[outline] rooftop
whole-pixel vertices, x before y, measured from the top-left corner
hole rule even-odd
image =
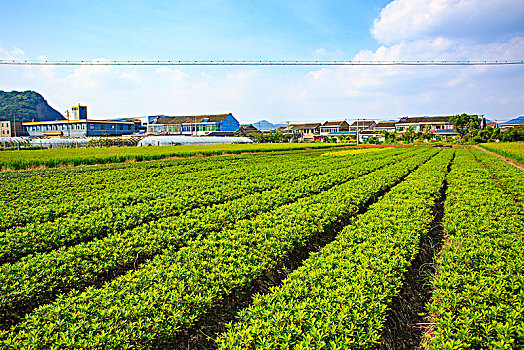
[[[385,128],[386,127],[390,127],[394,128],[397,122],[379,122],[375,127],[379,128],[381,127]]]
[[[368,121],[364,120],[360,121],[355,121],[350,125],[356,127],[358,124],[359,128],[360,126],[367,127],[373,124],[375,124],[375,121]]]
[[[439,122],[448,123],[451,116],[426,116],[424,117],[404,117],[400,119],[397,123],[398,124],[408,124],[427,123],[437,123]]]
[[[325,127],[336,126],[340,126],[345,123],[347,124],[347,122],[343,121],[327,121],[321,125]]]
[[[161,116],[157,118],[156,124],[175,124],[208,123],[213,123],[222,122],[226,118],[232,114],[218,114],[216,115],[209,115],[187,116]]]
[[[320,126],[322,124],[320,123],[303,123],[301,124],[291,124],[289,129],[292,130],[313,129],[314,129]]]

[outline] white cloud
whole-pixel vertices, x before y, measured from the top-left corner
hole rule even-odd
[[[163,66],[156,69],[156,73],[159,75],[164,77],[171,81],[175,82],[179,82],[185,79],[189,78],[189,75],[182,71],[177,69],[173,69]]]
[[[379,17],[375,21],[371,32],[378,41],[387,44],[403,41],[439,36],[458,38],[483,39],[487,37],[498,37],[508,34],[512,35],[522,33],[522,23],[524,19],[524,5],[522,0],[394,0],[381,10]]]

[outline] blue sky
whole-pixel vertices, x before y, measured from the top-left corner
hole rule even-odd
[[[524,0],[282,1],[260,1],[4,1],[0,3],[0,58],[70,60],[279,59],[320,59],[327,60],[350,59],[524,59]],[[273,121],[318,121],[363,118],[382,120],[407,115],[431,115],[465,113],[483,114],[493,119],[506,120],[524,114],[524,66],[508,67],[150,67],[24,67],[0,66],[0,90],[37,90],[60,112],[79,102],[87,105],[90,117],[103,118],[160,114],[179,115],[233,112],[242,123],[265,119]]]
[[[0,9],[2,14],[0,46],[5,47],[23,47],[26,54],[33,57],[44,55],[49,58],[62,59],[92,59],[103,57],[114,59],[164,59],[181,58],[185,59],[238,58],[277,58],[294,59],[311,58],[315,50],[321,47],[328,51],[342,50],[346,55],[355,55],[362,47],[371,48],[377,44],[369,35],[369,27],[387,1],[331,1],[327,2],[307,1],[270,1],[263,1],[47,1],[1,2]]]

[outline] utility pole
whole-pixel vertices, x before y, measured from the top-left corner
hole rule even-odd
[[[357,131],[356,135],[357,147],[359,144],[359,120],[357,117]]]
[[[13,120],[13,131],[14,137],[17,137],[16,128],[16,121],[15,116],[12,112]]]
[[[70,126],[69,121],[70,119],[69,110],[66,110],[65,115],[66,113],[67,119],[67,124],[68,138],[70,138]]]

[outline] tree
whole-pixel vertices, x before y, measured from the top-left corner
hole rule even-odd
[[[414,128],[411,126],[409,126],[406,131],[402,134],[402,138],[404,142],[409,143],[413,143],[413,142],[415,135]]]
[[[454,127],[456,132],[460,135],[461,139],[465,137],[469,133],[475,131],[479,129],[481,120],[477,116],[469,115],[464,113],[459,115],[455,115],[450,118],[450,122]]]
[[[396,142],[396,136],[395,132],[382,131],[382,133],[384,137],[385,140],[383,141],[387,144],[391,144]]]

